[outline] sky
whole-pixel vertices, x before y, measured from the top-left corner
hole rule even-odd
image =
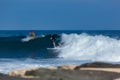
[[[28,30],[32,29],[33,30],[114,30],[120,30],[120,0],[0,0],[0,30]]]

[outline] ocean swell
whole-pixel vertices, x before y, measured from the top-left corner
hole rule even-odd
[[[51,39],[50,41],[50,37],[51,37],[49,33],[48,35],[36,37],[37,38],[26,40],[27,41],[22,40],[28,38],[25,36],[20,36],[4,37],[0,37],[0,54],[1,52],[0,57],[3,58],[24,58],[33,57],[31,58],[36,57],[43,58],[56,57],[56,54],[49,53],[47,49],[48,48],[53,48],[53,43]],[[54,34],[55,37],[58,38],[59,38],[59,35]]]

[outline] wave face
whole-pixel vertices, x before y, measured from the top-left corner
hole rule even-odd
[[[49,52],[48,52],[47,48],[53,48],[53,44],[51,40],[50,39],[51,36],[48,34],[49,35],[41,36],[37,37],[37,38],[26,41],[24,41],[22,40],[26,38],[26,36],[15,36],[9,37],[11,36],[7,37],[0,37],[0,54],[1,52],[0,57],[3,58],[26,58],[30,57],[32,58],[36,57],[43,58],[56,57],[56,54],[53,54]],[[59,38],[59,35],[55,34],[53,35],[57,38]]]
[[[62,34],[62,39],[61,43],[64,44],[56,50],[60,53],[59,56],[59,57],[66,58],[78,59],[83,60],[101,61],[120,61],[120,41],[119,39],[111,38],[107,36],[99,35],[92,36],[85,33],[81,33],[83,34]]]

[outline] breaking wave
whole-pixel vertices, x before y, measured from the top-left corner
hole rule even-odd
[[[62,34],[62,41],[61,39],[62,46],[57,49],[57,50],[59,53],[59,57],[66,58],[78,59],[83,60],[101,61],[120,61],[120,41],[119,39],[111,38],[107,36],[99,35],[92,36],[85,33],[81,33],[83,34]]]
[[[48,34],[49,35],[40,36],[34,39],[29,39],[25,40],[26,38],[26,36],[1,37],[0,38],[0,57],[3,58],[37,58],[35,57],[42,58],[62,58],[60,57],[67,59],[87,60],[98,61],[108,61],[119,62],[120,60],[120,39],[116,38],[118,39],[112,37],[98,34],[94,35],[90,35],[86,33],[79,34],[73,33],[69,34],[63,34],[59,35],[55,34],[54,33],[55,37],[59,40],[55,43],[60,44],[58,43],[62,44],[58,46],[59,47],[53,48],[53,42],[50,39],[50,35]],[[53,49],[46,49],[48,48],[52,48]],[[24,42],[23,40],[24,38]]]

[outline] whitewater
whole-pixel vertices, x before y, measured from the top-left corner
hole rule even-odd
[[[65,58],[69,58],[83,60],[101,61],[119,62],[120,60],[120,40],[114,39],[116,38],[111,38],[107,36],[99,35],[91,36],[85,33],[79,35],[77,34],[62,34],[62,39],[63,40],[60,42],[64,44],[59,48],[58,49],[59,54],[60,52],[59,57]]]
[[[0,58],[0,73],[2,73],[6,74],[11,71],[20,69],[35,68],[53,66],[57,66],[66,64],[70,65],[72,64],[79,65],[84,63],[100,61],[104,62],[113,63],[120,63],[120,41],[119,36],[117,37],[113,37],[102,34],[99,34],[91,35],[88,33],[69,33],[69,34],[61,32],[63,33],[59,34],[60,38],[59,44],[61,44],[55,48],[53,52],[48,54],[47,51],[45,51],[43,50],[48,50],[45,48],[52,48],[50,44],[49,46],[48,44],[52,42],[48,41],[48,40],[49,38],[48,34],[47,36],[44,36],[39,39],[31,40],[23,42],[19,42],[20,41],[22,41],[23,37],[21,38],[15,38],[14,40],[18,40],[18,42],[17,43],[21,44],[27,48],[24,49],[33,51],[37,50],[39,52],[39,51],[43,51],[44,52],[39,53],[35,54],[36,58],[32,58],[28,57],[20,58],[14,57],[16,58]],[[29,44],[30,45],[36,45],[39,43],[40,45],[32,47],[28,47]],[[17,45],[18,49],[20,52],[19,55],[21,52],[21,56],[23,53],[19,50],[21,50],[21,48]],[[43,48],[44,49],[39,49],[43,44],[47,45],[41,48]],[[14,48],[9,48],[8,50],[12,49],[16,49]],[[49,56],[49,57],[43,57],[43,55],[44,53],[44,56]],[[0,52],[0,55],[5,53]],[[54,54],[56,55],[51,57],[50,56]],[[44,42],[45,39],[47,42],[44,43]],[[3,43],[0,43],[0,47],[1,45]],[[32,48],[36,48],[34,49],[32,50]],[[9,52],[12,54],[10,51]],[[12,46],[14,46],[13,44]],[[26,44],[27,46],[25,46]],[[4,48],[6,48],[5,46]],[[16,45],[15,46],[16,48]]]

